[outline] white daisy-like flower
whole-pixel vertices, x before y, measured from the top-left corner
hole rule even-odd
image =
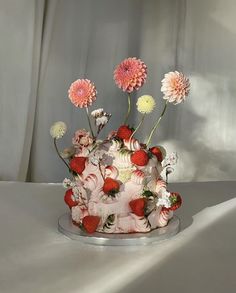
[[[98,108],[100,109],[97,109],[91,112],[91,116],[95,118],[102,116],[104,112],[103,108]]]
[[[62,138],[66,132],[67,131],[67,127],[65,123],[61,121],[57,121],[59,122],[56,122],[51,126],[50,131],[50,135],[53,137],[51,138],[57,139]]]
[[[171,196],[170,192],[169,192],[165,190],[161,193],[163,194],[159,197],[156,205],[159,206],[163,206],[167,208],[170,208],[171,207],[170,194]]]
[[[109,118],[107,116],[104,116],[96,118],[96,126],[103,126],[108,123]]]
[[[66,178],[65,178],[62,183],[64,188],[66,188],[70,187],[72,183],[70,179]]]
[[[177,164],[178,158],[178,156],[176,152],[172,152],[171,154],[166,156],[166,157],[163,161],[163,166],[167,166],[168,165],[172,166]]]

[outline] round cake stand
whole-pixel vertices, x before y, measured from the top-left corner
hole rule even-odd
[[[92,234],[88,234],[72,223],[71,217],[70,213],[66,213],[61,216],[58,220],[58,230],[65,235],[73,240],[77,240],[84,243],[96,245],[111,246],[128,246],[145,245],[154,243],[169,239],[170,238],[179,232],[180,226],[180,222],[179,217],[175,216],[171,219],[166,227],[156,229],[151,231],[152,232],[144,233],[118,234],[112,234],[96,232]]]

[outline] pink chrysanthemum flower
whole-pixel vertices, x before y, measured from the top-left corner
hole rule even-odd
[[[178,104],[182,102],[188,96],[190,89],[190,84],[189,80],[184,74],[177,71],[173,72],[171,72],[167,73],[162,81],[162,85],[161,90],[164,95],[164,99],[168,100],[169,103],[173,102],[174,104]]]
[[[90,80],[86,79],[78,79],[72,83],[68,91],[69,98],[73,104],[77,107],[83,108],[89,106],[96,100],[96,96],[97,92],[95,86]]]
[[[119,88],[120,88],[125,92],[131,93],[135,90],[137,90],[145,83],[147,76],[147,67],[144,62],[134,57],[132,58],[128,58],[122,61],[116,68],[114,72],[114,78],[115,82]]]

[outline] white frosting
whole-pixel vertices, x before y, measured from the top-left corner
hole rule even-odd
[[[154,155],[150,160],[147,165],[142,167],[136,166],[131,162],[131,157],[132,151],[140,148],[139,142],[134,139],[124,142],[125,148],[121,151],[122,143],[118,140],[113,139],[110,143],[108,140],[105,144],[102,144],[89,155],[97,158],[97,165],[90,158],[86,163],[85,169],[75,182],[66,179],[63,185],[67,187],[78,188],[78,202],[81,205],[81,195],[85,198],[85,206],[81,206],[72,207],[71,211],[73,220],[80,224],[84,215],[95,215],[100,216],[101,220],[97,231],[113,233],[147,232],[158,227],[164,227],[173,215],[172,211],[161,212],[163,206],[170,207],[169,194],[166,190],[166,183],[161,179],[160,174],[162,167]],[[143,194],[144,186],[148,190],[153,191],[154,197],[158,195],[157,202],[153,202],[153,206],[150,205],[152,211],[148,217],[139,217],[133,214],[129,205],[131,200],[138,199]],[[120,181],[120,191],[113,197],[103,193],[103,189],[104,179],[106,176]]]

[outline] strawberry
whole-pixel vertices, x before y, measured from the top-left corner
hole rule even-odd
[[[118,181],[109,177],[108,177],[104,180],[103,191],[103,192],[109,195],[114,196],[115,193],[119,192],[120,185]]]
[[[120,126],[117,132],[116,136],[121,139],[129,139],[131,136],[133,132],[133,130],[128,127],[130,126],[126,125],[121,125],[123,126]]]
[[[158,161],[161,162],[162,162],[163,158],[162,152],[161,151],[159,147],[155,146],[149,149],[150,150],[152,154],[156,156]]]
[[[96,230],[98,226],[100,221],[100,217],[96,216],[88,215],[89,216],[85,216],[82,221],[83,228],[87,231],[86,232],[90,233],[94,233]]]
[[[139,166],[143,166],[147,165],[147,164],[149,160],[148,154],[143,150],[141,149],[142,150],[138,150],[134,152],[131,156],[131,162],[136,165]]]
[[[162,207],[162,211],[174,211],[179,208],[182,204],[182,199],[179,193],[175,192],[171,192],[170,199],[171,203],[171,207],[167,208],[166,207]]]
[[[141,217],[144,216],[144,212],[146,204],[146,200],[143,198],[140,198],[133,200],[129,202],[129,205],[131,209],[134,214]]]
[[[170,209],[173,211],[179,208],[180,208],[180,207],[182,204],[182,199],[179,193],[175,192],[171,192],[171,194],[170,199],[172,204]]]
[[[65,194],[64,199],[65,203],[70,207],[68,208],[72,208],[72,207],[77,205],[78,204],[74,197],[72,189],[68,189]]]
[[[79,174],[82,174],[83,170],[84,172],[85,167],[86,157],[74,157],[70,162],[70,166],[71,170]]]

